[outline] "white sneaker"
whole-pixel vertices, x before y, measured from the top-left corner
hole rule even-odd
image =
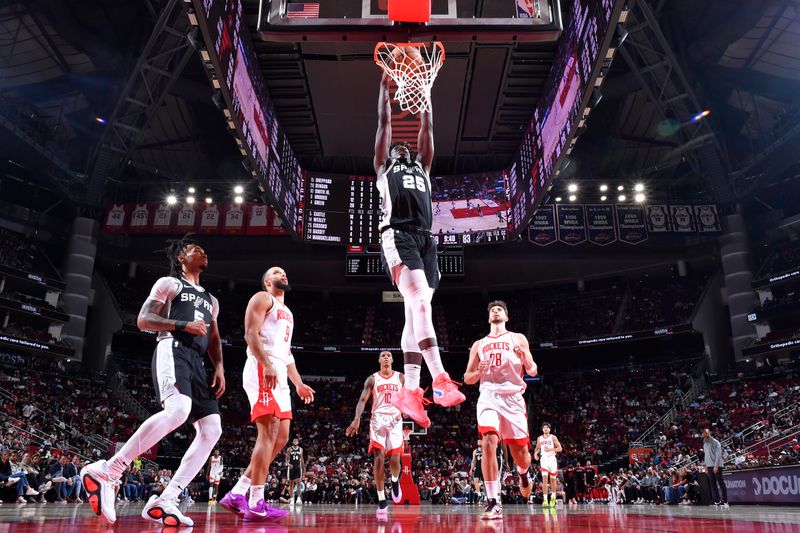
[[[28,503],[26,499],[24,497],[20,496],[16,499],[16,503],[19,504],[26,504]]]
[[[40,493],[32,488],[33,487],[27,486],[25,490],[25,496],[38,496],[39,494]]]
[[[46,493],[52,486],[52,481],[48,481],[42,485],[39,486],[38,490],[40,494]]]
[[[141,514],[142,518],[154,522],[170,527],[183,526],[192,527],[194,523],[191,519],[183,515],[178,508],[174,501],[165,501],[160,499],[158,495],[152,495],[144,507]]]
[[[102,460],[87,465],[82,469],[80,474],[83,485],[88,496],[88,500],[95,514],[103,516],[108,522],[112,524],[116,521],[115,502],[115,484],[116,480],[112,479],[105,471],[106,461]]]
[[[20,481],[20,478],[18,477],[9,477],[6,483],[6,486],[9,487],[14,485]]]

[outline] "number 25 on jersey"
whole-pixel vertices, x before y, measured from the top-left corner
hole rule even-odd
[[[413,189],[415,188],[424,193],[426,190],[424,177],[405,174],[402,179],[403,179],[403,188],[409,189]]]

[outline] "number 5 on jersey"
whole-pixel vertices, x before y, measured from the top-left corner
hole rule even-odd
[[[413,189],[415,188],[422,192],[426,192],[425,181],[422,176],[416,176],[408,174],[403,175],[403,187],[407,189]]]

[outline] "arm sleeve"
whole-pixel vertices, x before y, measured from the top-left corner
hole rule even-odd
[[[180,290],[180,283],[177,279],[170,277],[162,277],[156,281],[149,294],[148,299],[156,301],[163,304],[175,297]]]

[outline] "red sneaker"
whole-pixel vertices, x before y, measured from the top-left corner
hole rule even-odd
[[[446,372],[439,375],[433,382],[433,395],[435,403],[443,407],[451,407],[459,404],[465,401],[465,395],[458,390],[459,383],[454,381],[450,377]]]
[[[404,414],[410,417],[421,427],[426,428],[430,427],[430,420],[426,413],[424,406],[431,402],[423,397],[424,391],[419,387],[414,390],[410,390],[402,386],[400,391],[391,397],[390,403],[397,408]]]

